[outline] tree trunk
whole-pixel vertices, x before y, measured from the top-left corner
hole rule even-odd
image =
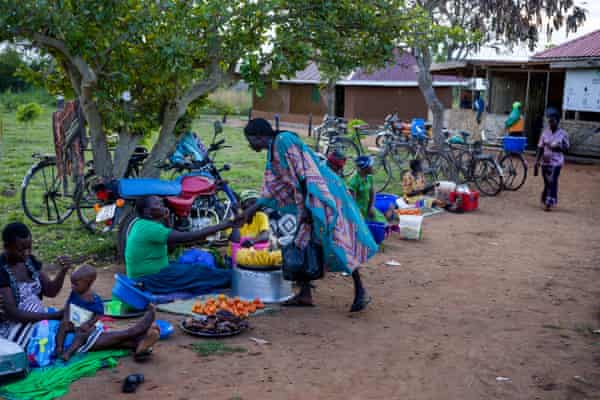
[[[433,116],[433,138],[436,145],[440,146],[445,139],[442,132],[444,123],[444,107],[442,103],[438,98],[433,87],[433,79],[430,70],[432,59],[428,48],[418,49],[414,51],[419,69],[418,74],[418,81],[419,87],[425,99],[426,103],[431,111]]]
[[[177,138],[174,132],[177,122],[180,117],[177,106],[171,105],[165,111],[158,139],[151,151],[149,156],[146,160],[141,175],[144,177],[158,177],[160,174],[160,169],[156,168],[155,164],[169,156],[174,150],[177,142]]]
[[[130,159],[141,137],[140,135],[132,134],[126,131],[121,131],[119,134],[119,140],[114,153],[114,157],[112,175],[115,178],[120,178],[125,176]]]
[[[112,159],[108,147],[100,113],[95,102],[85,95],[83,93],[80,98],[82,109],[89,127],[94,164],[95,174],[106,179],[112,178]]]
[[[335,111],[336,113],[335,106],[336,81],[332,79],[330,79],[327,83],[327,89],[326,87],[327,92],[326,97],[327,95],[327,114],[332,117],[336,116]]]

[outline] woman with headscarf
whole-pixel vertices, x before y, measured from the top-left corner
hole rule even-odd
[[[505,122],[505,126],[510,136],[523,136],[524,126],[524,120],[522,116],[522,107],[521,103],[517,101],[513,103],[512,110],[509,116]]]
[[[548,127],[542,133],[539,140],[535,167],[537,172],[541,164],[541,169],[544,182],[544,189],[542,193],[541,201],[546,211],[549,211],[558,204],[558,181],[561,170],[564,163],[564,154],[568,149],[570,145],[568,135],[563,129],[559,128],[560,116],[559,112],[554,108],[548,108],[546,114]]]
[[[294,133],[274,131],[269,123],[263,119],[254,119],[249,122],[244,131],[251,148],[258,152],[267,150],[267,160],[261,197],[255,206],[245,211],[244,217],[249,218],[259,207],[268,207],[283,213],[292,212],[297,215],[299,225],[294,243],[300,248],[305,248],[311,239],[317,242],[322,246],[325,264],[330,271],[348,272],[353,277],[355,291],[355,297],[350,311],[355,312],[364,309],[370,301],[361,279],[359,269],[377,250],[377,246],[356,205],[341,179],[333,171],[320,161],[316,154]],[[299,293],[285,305],[293,306],[313,306],[311,286],[309,282],[299,282],[301,288]]]

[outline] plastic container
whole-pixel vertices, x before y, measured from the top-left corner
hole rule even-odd
[[[527,145],[527,137],[515,137],[507,136],[503,138],[503,147],[506,152],[515,153],[523,153]]]
[[[154,302],[154,297],[150,294],[142,291],[135,287],[133,281],[127,277],[119,274],[115,274],[115,283],[112,290],[113,297],[133,308],[137,310],[145,310],[151,302]]]
[[[160,340],[164,340],[171,336],[174,331],[174,328],[172,324],[164,320],[158,320],[158,318],[155,322],[159,329],[160,333]]]
[[[423,220],[423,216],[401,215],[399,218],[400,238],[407,240],[421,240],[423,235],[422,228]]]
[[[375,196],[375,206],[381,213],[386,213],[390,207],[396,203],[398,196],[392,194],[382,193],[377,193]]]
[[[242,243],[246,240],[251,239],[253,238],[241,238],[240,242],[239,243],[231,242],[231,257],[233,265],[237,265],[237,253],[238,251],[241,247],[241,243]],[[264,250],[268,250],[270,246],[269,240],[265,242],[258,242],[254,243],[254,249],[258,251]]]
[[[386,225],[385,223],[377,222],[367,222],[367,225],[370,230],[372,235],[374,239],[377,244],[381,244],[385,239],[386,235]]]
[[[420,118],[416,118],[412,120],[411,125],[411,134],[416,137],[425,137],[426,135],[425,123],[424,119]]]

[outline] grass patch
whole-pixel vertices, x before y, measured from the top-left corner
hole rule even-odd
[[[196,343],[190,345],[190,348],[199,355],[203,357],[214,355],[222,355],[236,353],[243,353],[248,352],[246,348],[239,346],[229,346],[219,342],[209,341],[204,342]]]

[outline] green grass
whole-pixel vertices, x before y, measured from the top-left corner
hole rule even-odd
[[[116,253],[114,234],[105,236],[96,236],[89,233],[82,227],[75,213],[61,225],[39,226],[32,223],[25,215],[21,207],[20,197],[22,180],[34,161],[31,156],[34,152],[54,154],[51,123],[52,108],[45,106],[41,116],[31,124],[25,125],[16,122],[15,113],[0,108],[0,117],[3,135],[0,139],[0,228],[9,222],[22,221],[32,229],[34,240],[34,251],[43,261],[50,262],[57,256],[64,254],[75,256],[85,255],[96,256],[101,260],[112,261]],[[223,174],[235,190],[260,187],[264,168],[265,153],[256,153],[250,150],[240,128],[225,127],[222,136],[234,148],[222,150],[217,156],[217,164],[221,165],[226,162],[231,164],[232,170]],[[195,121],[193,127],[208,145],[212,139],[212,116]],[[14,196],[7,196],[11,191],[15,191]]]
[[[246,348],[239,346],[229,346],[224,344],[224,343],[212,341],[208,342],[194,343],[190,345],[190,348],[199,355],[203,357],[214,355],[222,355],[234,353],[243,353],[248,352]]]

